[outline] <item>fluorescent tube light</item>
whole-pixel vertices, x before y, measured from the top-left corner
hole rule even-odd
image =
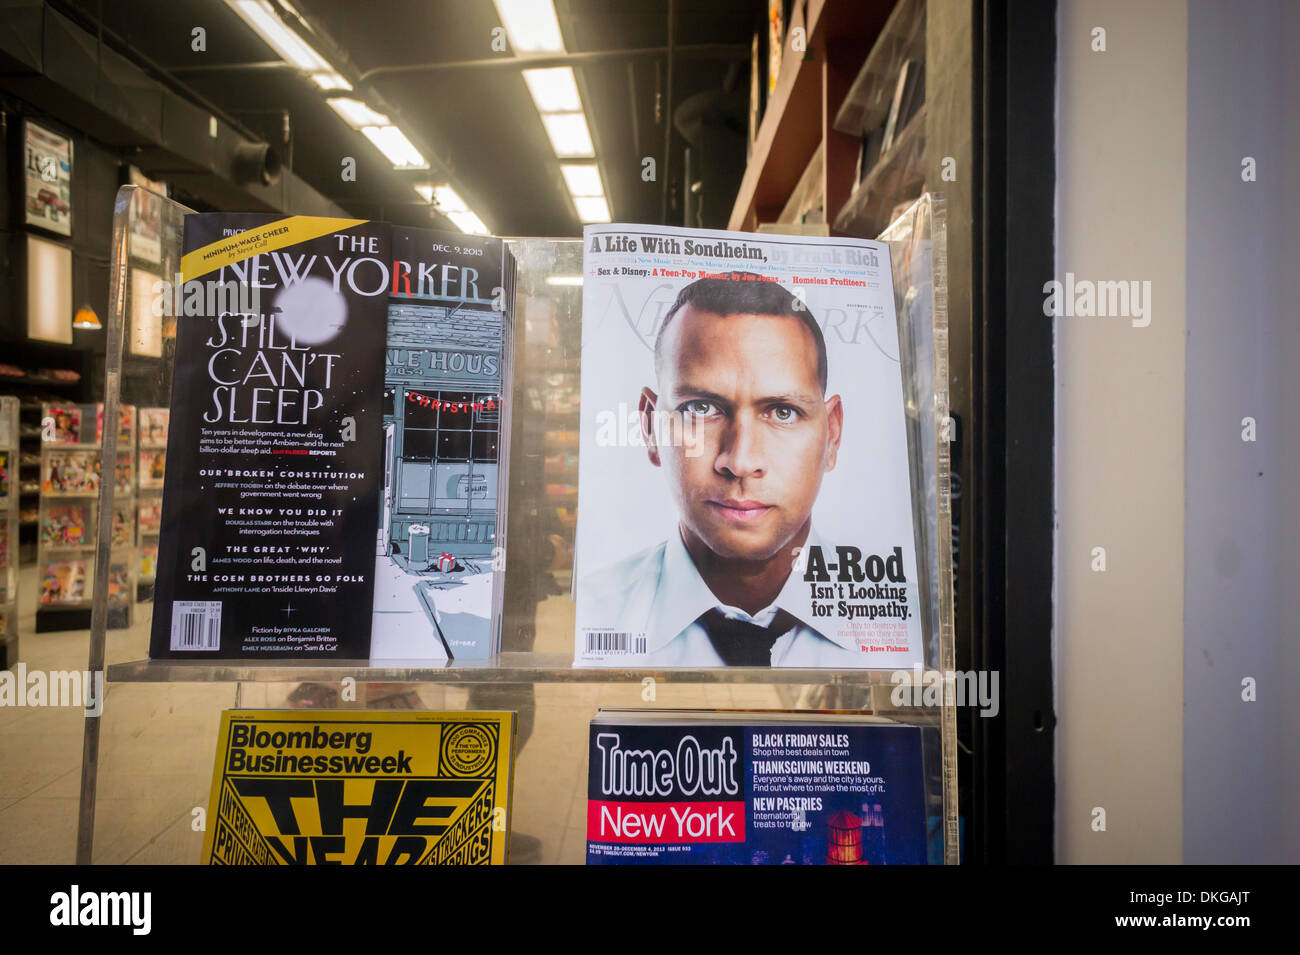
[[[604,193],[598,166],[591,164],[561,164],[561,169],[570,193],[575,197],[602,197]]]
[[[550,53],[561,53],[565,51],[562,36],[552,0],[494,0],[498,14],[506,31],[512,48],[517,56],[523,56]]]
[[[328,104],[354,129],[361,129],[367,126],[387,126],[391,125],[388,117],[374,110],[366,104],[358,100],[347,98],[332,98],[327,100]]]
[[[532,69],[521,71],[540,113],[569,112],[583,110],[572,67],[556,67],[554,68]]]
[[[581,286],[584,278],[580,275],[558,275],[547,277],[546,284],[557,286]]]
[[[429,167],[422,155],[396,125],[369,125],[362,128],[361,132],[391,161],[395,169],[424,169]]]
[[[425,202],[432,203],[434,198],[434,186],[427,185],[417,185],[413,188],[421,197]]]
[[[311,74],[313,80],[322,90],[337,91],[352,91],[352,85],[338,73],[332,72],[319,72]]]
[[[433,188],[434,199],[440,211],[447,213],[468,211],[468,207],[451,185],[440,185]]]
[[[285,60],[302,69],[314,73],[330,73],[335,71],[332,66],[294,31],[281,20],[266,0],[228,0],[229,6],[270,46]]]
[[[452,221],[464,232],[474,234],[488,234],[488,229],[479,217],[471,211],[466,210],[458,212],[447,213],[447,217]]]
[[[580,219],[584,223],[598,223],[610,221],[610,215],[606,198],[602,197],[574,197],[573,200]]]
[[[430,189],[437,209],[466,233],[481,234],[488,234],[488,229],[479,217],[469,209],[467,205],[451,185],[444,184],[433,187],[417,187],[417,189]]]
[[[563,158],[590,157],[594,155],[594,148],[584,114],[580,112],[566,113],[542,114],[541,119],[557,156]]]

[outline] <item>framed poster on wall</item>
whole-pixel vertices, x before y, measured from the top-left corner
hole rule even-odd
[[[73,147],[71,139],[28,120],[25,124],[25,223],[65,236],[71,236],[72,195],[71,190]]]
[[[32,339],[63,344],[73,344],[72,317],[72,252],[67,246],[32,235],[27,235],[27,336]]]
[[[158,275],[143,269],[134,267],[130,269],[131,281],[131,324],[128,342],[130,353],[136,356],[162,358],[163,320],[162,312],[153,306],[156,296],[155,287],[160,280]]]
[[[131,165],[129,173],[129,182],[141,188],[132,194],[131,231],[129,235],[129,255],[155,265],[161,262],[161,220],[162,198],[167,195],[167,188],[164,183],[149,179],[135,167]]]

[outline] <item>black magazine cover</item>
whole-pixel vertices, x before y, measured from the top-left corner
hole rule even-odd
[[[186,217],[182,269],[185,281],[172,307],[179,314],[151,647],[151,658],[368,659],[374,556],[364,542],[374,540],[382,472],[382,400],[387,301],[392,263],[388,225],[370,221],[252,214],[203,214]]]

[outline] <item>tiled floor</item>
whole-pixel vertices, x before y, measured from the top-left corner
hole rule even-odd
[[[202,832],[195,828],[195,810],[206,806],[220,711],[228,707],[285,707],[297,684],[110,684],[102,720],[94,859],[98,863],[195,864],[201,854]],[[714,707],[770,707],[791,705],[794,687],[657,685],[653,701],[644,700],[641,682],[601,684],[539,684],[535,693],[535,729],[518,755],[512,830],[541,840],[539,862],[581,864],[585,853],[585,796],[588,722],[600,706]],[[84,716],[80,709],[5,707],[0,707],[0,863],[71,863],[75,858]],[[87,664],[88,632],[35,634],[32,601],[22,602],[20,656],[30,670],[83,670]],[[571,651],[573,608],[566,595],[551,598],[539,607],[536,650],[560,653]],[[133,628],[108,634],[109,663],[145,658],[151,604],[138,604]],[[424,709],[463,709],[469,697],[466,688],[425,684],[414,688]],[[527,706],[526,689],[520,687],[495,706]],[[35,593],[34,572],[28,568],[21,582],[23,595]],[[371,687],[374,696],[388,690]]]

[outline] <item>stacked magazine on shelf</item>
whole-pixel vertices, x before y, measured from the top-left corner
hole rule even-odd
[[[432,661],[489,656],[499,646],[504,541],[508,439],[515,263],[499,239],[394,227],[374,221],[247,214],[199,214],[185,217],[182,294],[166,446],[163,480],[150,657],[361,660],[378,658]]]
[[[42,440],[40,498],[38,525],[38,630],[77,629],[88,625],[93,590],[100,492],[103,481],[100,450],[104,432],[104,405],[55,403],[42,406],[41,436]],[[135,537],[135,473],[136,409],[125,404],[119,408],[113,508],[109,541],[108,598],[111,626],[130,626],[133,603],[132,589]]]
[[[888,245],[867,240],[746,234],[617,224],[585,228],[581,427],[575,664],[582,666],[906,668],[924,662],[913,502],[897,323]]]
[[[923,768],[922,728],[863,714],[813,712],[602,709],[591,723],[588,773],[587,864],[703,864],[846,865],[921,864],[927,863],[927,812]]]

